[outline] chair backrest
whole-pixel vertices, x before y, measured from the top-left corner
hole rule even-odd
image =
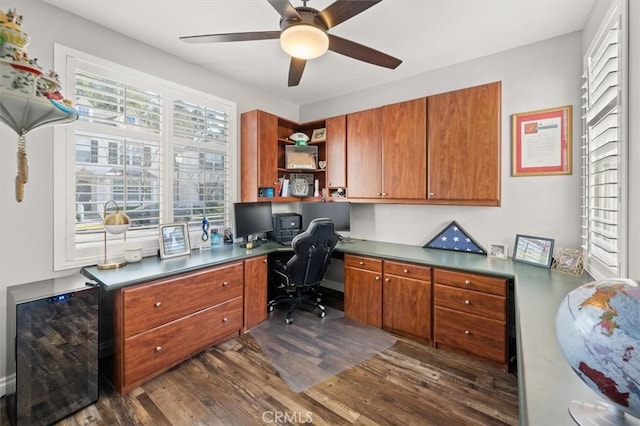
[[[318,285],[323,279],[330,261],[332,253],[339,239],[339,237],[334,230],[334,225],[332,220],[327,218],[316,218],[311,222],[306,230],[295,237],[292,241],[292,247],[294,254],[287,263],[287,272],[291,281],[297,286],[311,286]]]

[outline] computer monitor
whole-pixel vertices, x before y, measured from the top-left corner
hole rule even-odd
[[[350,231],[350,202],[301,202],[302,226],[303,230],[307,229],[309,224],[313,219],[322,217],[332,219],[334,226],[334,230],[337,232],[346,232]]]
[[[237,237],[243,238],[245,245],[249,240],[250,236],[261,233],[268,232],[273,230],[272,213],[272,209],[271,202],[240,202],[234,204],[235,233]]]

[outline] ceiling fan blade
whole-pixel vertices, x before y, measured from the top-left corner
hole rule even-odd
[[[298,85],[300,81],[306,64],[306,60],[293,57],[291,59],[288,80],[288,87],[292,87]]]
[[[356,1],[348,0],[337,0],[319,13],[319,17],[323,19],[329,29],[357,15],[383,0],[360,0]]]
[[[198,43],[221,42],[248,41],[256,40],[279,39],[281,32],[279,31],[265,31],[261,32],[251,32],[237,33],[215,34],[203,35],[185,36],[179,38],[188,43]]]
[[[302,19],[296,9],[292,6],[288,0],[267,0],[276,11],[286,20],[291,20],[291,18],[296,18],[300,21]]]
[[[372,64],[391,69],[397,68],[402,62],[401,60],[376,50],[352,41],[329,34],[329,50],[362,61]]]

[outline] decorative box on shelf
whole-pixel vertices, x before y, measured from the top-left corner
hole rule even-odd
[[[290,187],[291,195],[297,197],[309,197],[313,195],[314,177],[313,173],[290,173]]]
[[[317,169],[318,146],[300,146],[292,145],[285,147],[285,168],[290,169]]]

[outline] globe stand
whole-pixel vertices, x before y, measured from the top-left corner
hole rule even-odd
[[[582,426],[593,425],[621,426],[626,425],[640,426],[640,419],[626,413],[614,404],[609,404],[602,402],[583,402],[574,400],[569,403],[569,412],[576,423]]]

